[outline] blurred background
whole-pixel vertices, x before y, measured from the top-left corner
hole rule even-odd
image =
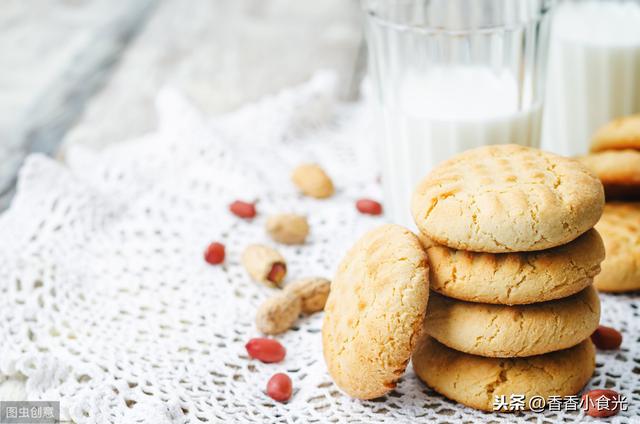
[[[14,186],[16,173],[24,157],[31,152],[44,152],[63,159],[65,146],[80,143],[97,148],[139,135],[154,127],[153,100],[158,89],[167,82],[182,90],[208,115],[234,110],[244,103],[307,79],[318,68],[335,69],[340,76],[343,97],[353,97],[352,79],[356,77],[362,40],[359,3],[355,0],[324,0],[320,2],[284,0],[3,0],[0,10],[0,172],[0,209],[6,208]]]
[[[356,100],[366,62],[364,26],[370,36],[371,80],[386,111],[377,122],[385,122],[386,144],[385,199],[392,217],[396,215],[391,194],[412,186],[416,179],[404,164],[415,158],[415,174],[423,175],[426,159],[430,167],[455,153],[477,145],[511,142],[535,145],[566,156],[586,155],[594,131],[612,119],[640,112],[640,0],[326,0],[319,2],[277,0],[3,0],[0,15],[0,210],[6,208],[13,192],[18,168],[28,153],[43,152],[63,160],[65,149],[76,142],[97,149],[110,143],[121,142],[151,130],[155,125],[153,102],[160,87],[169,84],[186,94],[207,116],[219,114],[308,79],[315,70],[332,68],[339,76],[339,93],[342,100]],[[408,158],[393,156],[411,151]],[[398,202],[405,205],[406,192]]]

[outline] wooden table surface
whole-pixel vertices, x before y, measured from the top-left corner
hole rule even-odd
[[[76,143],[99,149],[112,143],[121,142],[152,129],[155,124],[154,97],[160,87],[168,83],[180,89],[209,115],[230,111],[248,102],[305,80],[318,68],[337,69],[344,87],[349,83],[362,37],[359,8],[357,0],[324,0],[320,2],[292,0],[86,0],[4,0],[0,14],[0,111],[0,159],[4,165],[0,169],[0,208],[10,200],[15,171],[26,154],[42,150],[63,160],[65,148]],[[23,377],[19,375],[0,375],[0,400],[20,400],[26,397]]]

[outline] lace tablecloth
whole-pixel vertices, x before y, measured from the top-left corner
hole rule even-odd
[[[77,147],[69,151],[66,167],[42,156],[31,156],[21,171],[16,198],[0,220],[0,373],[6,376],[25,374],[29,400],[61,400],[62,416],[80,423],[317,422],[528,422],[585,421],[579,413],[549,412],[542,414],[487,414],[462,407],[432,392],[417,380],[410,367],[396,390],[383,398],[362,403],[342,395],[328,377],[321,351],[321,314],[301,319],[296,328],[279,337],[289,354],[280,364],[265,364],[248,359],[243,344],[258,334],[253,322],[257,305],[273,291],[251,282],[239,263],[239,254],[249,242],[268,242],[263,226],[265,216],[279,211],[307,214],[313,231],[307,244],[300,247],[278,246],[289,262],[289,279],[305,276],[332,276],[338,260],[360,234],[384,220],[357,214],[353,201],[360,197],[380,197],[372,155],[366,103],[347,105],[337,103],[333,94],[334,78],[330,73],[319,73],[310,82],[212,120],[206,119],[179,94],[167,88],[157,96],[158,131],[95,153]],[[603,322],[622,330],[625,338],[621,351],[599,354],[592,387],[612,387],[628,397],[629,409],[609,422],[640,422],[640,314],[637,296],[603,296]],[[319,161],[337,183],[337,195],[324,202],[299,196],[288,179],[291,169],[302,161]],[[286,372],[293,378],[294,395],[287,404],[273,402],[263,393],[267,379],[276,372]],[[234,199],[256,200],[259,217],[251,222],[242,221],[228,214],[227,205]],[[203,261],[203,249],[212,240],[222,240],[228,248],[225,266],[210,266]]]

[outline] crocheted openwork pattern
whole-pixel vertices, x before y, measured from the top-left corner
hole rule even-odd
[[[239,262],[240,253],[248,243],[271,243],[264,231],[264,217],[279,211],[307,214],[313,232],[305,246],[277,246],[288,262],[288,280],[306,276],[332,276],[340,258],[359,235],[385,219],[359,215],[353,205],[358,197],[380,198],[377,171],[366,156],[373,151],[365,104],[342,105],[334,99],[332,75],[320,74],[307,83],[215,119],[206,119],[179,94],[167,88],[157,96],[158,124],[157,131],[95,153],[78,147],[68,151],[65,166],[41,156],[32,156],[21,170],[16,198],[0,219],[0,372],[5,376],[26,375],[29,400],[61,400],[63,417],[80,423],[317,422],[450,422],[581,422],[589,419],[576,412],[489,414],[463,407],[438,395],[418,381],[410,367],[395,391],[378,400],[362,402],[344,396],[331,381],[322,358],[320,330],[322,313],[300,319],[295,328],[278,338],[287,347],[287,358],[280,364],[265,364],[248,358],[243,344],[258,334],[254,324],[256,306],[274,291],[250,281]],[[589,386],[613,388],[628,397],[629,409],[610,422],[636,423],[640,414],[640,314],[637,296],[602,296],[603,323],[621,329],[625,338],[621,351],[598,352],[597,371]],[[336,182],[337,194],[327,201],[301,197],[289,181],[291,168],[304,161],[320,162]],[[267,379],[276,372],[287,372],[294,382],[294,397],[286,404],[274,402],[264,394]],[[259,216],[250,222],[230,215],[226,206],[235,199],[256,200]],[[203,249],[214,239],[227,245],[227,260],[223,266],[210,266],[203,261]]]

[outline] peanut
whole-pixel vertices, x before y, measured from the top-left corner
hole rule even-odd
[[[582,398],[586,415],[600,418],[613,416],[619,413],[620,407],[620,396],[615,390],[597,389],[596,390],[592,390],[584,394]]]
[[[235,215],[241,218],[248,219],[254,218],[256,215],[256,209],[254,204],[237,200],[239,201],[235,201],[229,205],[229,210]]]
[[[279,214],[268,217],[266,224],[266,230],[273,240],[277,242],[290,245],[299,244],[303,244],[309,232],[309,226],[306,217],[294,214]]]
[[[330,291],[330,280],[319,277],[312,277],[299,280],[285,287],[285,291],[299,297],[301,301],[301,309],[304,314],[311,314],[323,310]]]
[[[356,203],[356,208],[360,213],[365,214],[374,215],[378,215],[382,214],[382,205],[378,202],[374,200],[370,199],[359,199]]]
[[[277,340],[268,338],[252,338],[245,346],[247,352],[251,358],[257,359],[265,363],[273,363],[282,361],[286,354],[286,349]]]
[[[267,384],[267,388],[266,391],[268,396],[275,400],[279,402],[285,402],[289,400],[292,394],[292,382],[289,376],[283,373],[277,373],[271,377]]]
[[[622,334],[614,328],[609,327],[600,325],[591,336],[592,341],[598,349],[607,350],[611,350],[618,349],[622,342]]]
[[[285,260],[279,252],[272,248],[264,245],[254,244],[247,247],[242,255],[241,262],[251,277],[255,281],[260,282],[270,287],[280,287],[281,284],[286,274],[286,264]]]
[[[256,319],[256,325],[258,330],[266,334],[273,335],[282,333],[292,327],[300,314],[301,310],[301,299],[287,292],[283,292],[268,299],[262,303],[258,309]]]
[[[225,247],[222,243],[214,242],[209,245],[205,251],[204,255],[205,261],[210,264],[215,265],[219,264],[223,262],[225,258]]]
[[[334,192],[333,182],[321,167],[316,164],[304,164],[295,168],[291,177],[293,182],[299,189],[305,195],[320,199],[330,197]]]

